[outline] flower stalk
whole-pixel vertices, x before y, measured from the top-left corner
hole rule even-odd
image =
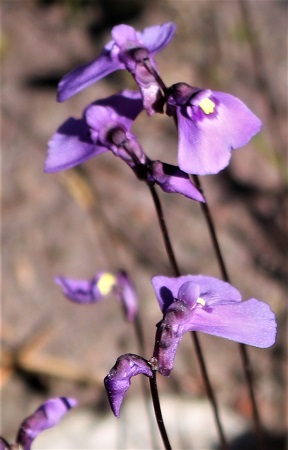
[[[240,343],[239,348],[240,356],[243,369],[250,399],[252,408],[253,422],[259,450],[265,450],[266,446],[265,447],[263,428],[261,422],[259,411],[255,394],[254,389],[252,367],[247,348],[245,344]],[[201,203],[201,209],[205,218],[218,264],[222,278],[225,282],[230,282],[230,280],[224,259],[217,236],[216,230],[207,200],[204,195],[203,187],[198,176],[196,175],[192,175],[193,181],[195,185],[205,199],[205,203]]]

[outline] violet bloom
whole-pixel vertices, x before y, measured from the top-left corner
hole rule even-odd
[[[167,103],[167,115],[177,115],[179,137],[178,148],[178,161],[180,169],[188,173],[200,175],[217,173],[228,165],[232,150],[246,145],[249,141],[261,128],[261,122],[247,107],[243,102],[230,94],[192,87],[185,83],[177,83],[170,88]]]
[[[138,311],[138,303],[135,289],[128,275],[123,271],[118,271],[115,275],[108,272],[101,271],[96,273],[92,279],[88,280],[76,280],[63,277],[56,277],[55,281],[61,288],[64,295],[70,300],[75,303],[82,304],[90,304],[98,302],[108,295],[112,293],[116,295],[124,309],[125,315],[128,321],[133,321]]]
[[[276,328],[275,315],[267,304],[253,298],[243,302],[240,293],[231,285],[215,278],[198,275],[188,275],[175,278],[161,276],[153,277],[152,282],[160,308],[163,313],[163,318],[157,325],[156,339],[153,356],[151,362],[162,375],[168,376],[173,368],[176,351],[184,333],[188,331],[198,331],[250,345],[266,349],[275,343],[276,335]]]
[[[188,175],[177,167],[157,161],[151,161],[145,154],[137,139],[130,131],[133,121],[143,108],[140,94],[136,92],[125,90],[120,94],[114,95],[106,99],[97,101],[86,108],[82,119],[70,118],[59,128],[48,144],[48,155],[45,165],[45,172],[55,172],[71,168],[97,155],[109,150],[116,156],[120,157],[125,163],[129,165],[139,179],[151,184],[158,184],[163,191],[170,193],[179,193],[189,198],[199,201],[204,201],[203,197],[191,181]]]
[[[175,25],[170,22],[160,25],[152,26],[144,29],[143,32],[137,32],[133,27],[123,24],[113,27],[111,34],[113,39],[106,45],[97,59],[87,64],[78,67],[68,74],[60,81],[58,89],[58,99],[61,103],[78,92],[109,74],[120,69],[126,69],[131,73],[139,87],[143,97],[144,107],[150,115],[157,111],[162,112],[163,104],[161,93],[157,80],[157,73],[154,55],[168,45],[175,31]]]
[[[61,397],[50,399],[45,402],[30,416],[23,421],[19,429],[15,445],[13,444],[10,445],[5,439],[0,437],[0,449],[18,449],[29,450],[31,449],[31,445],[35,438],[43,431],[55,426],[70,409],[76,406],[76,400],[72,398]]]
[[[104,383],[107,393],[110,405],[113,412],[117,418],[120,414],[120,410],[124,396],[131,384],[131,377],[142,374],[148,377],[153,377],[153,373],[151,368],[147,361],[138,355],[130,354],[126,354],[119,357],[113,367],[105,378]]]

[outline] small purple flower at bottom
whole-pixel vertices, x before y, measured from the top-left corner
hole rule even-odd
[[[100,271],[95,274],[93,278],[89,280],[77,280],[59,276],[55,278],[55,282],[60,286],[64,295],[70,300],[75,303],[82,304],[90,304],[98,302],[111,293],[115,294],[118,298],[124,309],[126,319],[129,321],[133,321],[138,311],[138,304],[136,292],[131,280],[124,271],[118,271],[115,275],[109,272]]]
[[[142,94],[144,107],[149,115],[163,111],[163,106],[164,100],[159,86],[157,80],[157,73],[156,64],[154,60],[154,55],[168,45],[174,33],[176,27],[171,21],[163,24],[149,27],[144,29],[143,32],[137,32],[133,27],[123,24],[118,25],[112,28],[112,40],[106,45],[98,58],[91,62],[78,67],[63,77],[58,86],[58,100],[61,102],[69,98],[78,92],[111,73],[120,69],[127,69],[133,76]]]
[[[153,372],[148,362],[143,358],[137,355],[131,354],[126,354],[119,357],[113,367],[105,378],[104,383],[107,393],[110,405],[113,412],[116,417],[119,417],[121,405],[126,392],[129,388],[131,384],[131,377],[142,374],[148,377],[153,377]]]
[[[159,305],[163,313],[163,318],[157,325],[156,337],[152,361],[162,375],[168,376],[173,368],[176,351],[184,333],[188,331],[199,331],[216,336],[226,338],[238,342],[262,348],[270,347],[275,343],[276,335],[276,326],[275,315],[267,304],[253,298],[243,302],[240,293],[231,285],[215,278],[198,275],[188,275],[175,278],[160,276],[153,277],[152,282]]]
[[[261,129],[261,122],[248,108],[243,102],[230,94],[192,87],[185,83],[177,83],[169,88],[169,93],[167,101],[167,114],[177,116],[179,137],[178,144],[178,162],[180,169],[187,173],[201,175],[218,173],[228,165],[231,155],[231,150],[244,146]]]
[[[21,423],[16,440],[16,444],[9,444],[5,439],[0,437],[0,450],[5,449],[9,450],[16,449],[31,450],[31,445],[35,438],[43,431],[55,426],[70,409],[76,406],[77,402],[74,398],[60,397],[57,398],[50,399],[45,402],[30,416]]]

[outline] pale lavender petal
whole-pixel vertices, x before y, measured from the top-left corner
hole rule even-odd
[[[199,331],[216,336],[229,339],[238,342],[262,348],[267,348],[275,343],[276,333],[276,326],[275,315],[267,304],[256,299],[252,299],[236,304],[216,305],[211,309],[203,307],[197,305],[191,317],[190,325],[184,325],[184,331]]]
[[[48,155],[45,162],[45,172],[51,173],[69,169],[95,156],[107,151],[105,147],[94,144],[91,139],[89,129],[87,125],[83,119],[79,119],[69,118],[57,131],[49,142],[48,145]]]
[[[230,144],[232,149],[236,149],[247,144],[254,135],[260,131],[262,124],[259,118],[239,99],[229,94],[213,91],[213,95],[218,100],[221,107],[221,111],[219,111],[223,125],[226,128],[230,138]]]
[[[198,190],[194,185],[187,174],[180,170],[178,167],[157,161],[151,163],[153,177],[156,183],[161,187],[163,191],[170,193],[178,193],[183,195],[191,199],[203,202],[205,202],[204,198]]]
[[[172,38],[176,28],[175,24],[171,22],[168,22],[163,24],[153,26],[145,28],[142,32],[138,32],[137,35],[139,39],[148,50],[153,55],[161,50],[166,47]]]
[[[261,129],[261,121],[248,109],[246,105],[237,98],[229,94],[206,90],[208,91],[200,91],[193,97],[189,101],[190,106],[185,105],[177,108],[177,116],[179,127],[179,135],[178,158],[179,167],[186,172],[201,175],[217,173],[228,165],[231,154],[231,150],[238,148],[246,144]],[[205,112],[205,106],[201,108],[201,102],[206,101],[212,105],[212,109]]]
[[[105,378],[104,383],[107,393],[110,405],[113,412],[116,417],[119,417],[121,405],[126,392],[129,388],[131,384],[131,377],[142,374],[148,377],[153,377],[153,374],[148,362],[139,356],[132,354],[126,354],[119,357],[113,367]]]
[[[232,303],[241,301],[241,295],[237,289],[230,285],[230,284],[212,277],[200,275],[187,275],[183,276],[177,277],[156,276],[152,278],[152,284],[155,291],[156,297],[162,312],[165,312],[168,307],[177,298],[180,287],[187,282],[192,282],[198,284],[200,287],[200,297],[206,301],[207,306],[212,306],[215,304],[221,304]]]
[[[131,26],[125,24],[121,24],[112,28],[111,33],[113,39],[117,46],[119,47],[120,51],[125,50],[130,46],[130,48],[132,43],[133,44],[137,46],[138,40],[136,30]]]
[[[39,433],[47,429],[54,427],[68,411],[70,409],[76,406],[77,402],[74,398],[59,397],[59,398],[50,399],[45,402],[29,417],[23,421],[20,427],[16,441],[18,445],[20,445],[23,450],[30,450],[32,443]]]
[[[120,271],[117,275],[117,285],[115,289],[115,293],[119,296],[119,298],[123,305],[125,310],[125,314],[128,321],[134,321],[135,318],[138,312],[138,302],[136,292],[131,280],[124,271]]]
[[[177,109],[177,114],[179,130],[178,153],[178,163],[180,168],[185,172],[198,175],[213,174],[217,173],[228,165],[231,155],[231,148],[228,136],[227,131],[223,129],[217,120],[207,119],[197,123],[182,114],[180,109]]]
[[[87,64],[84,64],[76,68],[62,78],[58,86],[57,101],[63,102],[85,88],[103,78],[107,75],[119,69],[125,69],[125,66],[118,60],[118,49],[114,47],[113,41],[110,41],[105,47],[99,57],[95,60]]]

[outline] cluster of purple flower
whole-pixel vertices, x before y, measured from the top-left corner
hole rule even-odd
[[[239,99],[229,94],[190,86],[182,82],[166,87],[158,71],[154,56],[169,43],[175,31],[173,22],[146,28],[142,33],[127,25],[117,25],[112,30],[112,38],[95,61],[77,68],[63,78],[59,83],[58,100],[62,102],[113,71],[126,69],[133,77],[138,87],[138,91],[125,90],[108,98],[95,101],[86,107],[81,119],[69,118],[57,131],[50,141],[45,167],[45,172],[57,172],[71,168],[93,157],[109,150],[124,161],[133,171],[137,177],[149,185],[158,185],[164,192],[181,194],[196,201],[205,202],[204,198],[190,179],[189,175],[216,174],[228,165],[232,150],[244,145],[261,129],[261,122]],[[239,292],[227,282],[203,275],[187,275],[172,278],[157,276],[151,279],[163,317],[157,325],[153,355],[149,361],[139,356],[131,354],[122,355],[106,377],[104,381],[113,412],[118,417],[124,395],[130,385],[132,376],[143,374],[151,378],[155,370],[167,377],[173,368],[175,353],[184,333],[188,331],[198,331],[263,348],[271,346],[275,342],[276,330],[275,317],[268,305],[254,298],[243,302]],[[123,306],[128,320],[133,321],[138,311],[136,293],[130,280],[124,272],[115,273],[99,272],[90,280],[73,280],[62,277],[56,279],[66,296],[74,302],[84,304],[96,302],[110,293],[116,294]],[[144,108],[150,117],[156,113],[165,113],[174,118],[178,128],[178,167],[150,159],[131,130],[134,121]],[[28,443],[24,448],[30,448]]]

